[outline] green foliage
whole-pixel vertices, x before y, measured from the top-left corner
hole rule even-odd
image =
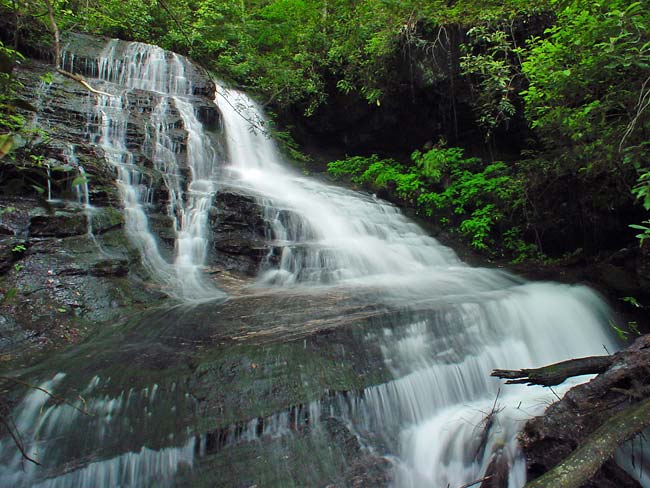
[[[646,239],[650,239],[650,220],[646,220],[641,224],[631,224],[630,227],[637,230],[642,231],[635,236],[640,240],[640,245],[642,245]]]
[[[486,25],[480,25],[470,29],[467,34],[470,41],[462,46],[463,54],[460,60],[461,73],[470,79],[474,94],[473,101],[478,124],[486,131],[486,137],[489,139],[496,128],[507,123],[516,112],[513,100],[515,93],[515,81],[519,71],[515,64],[518,60],[517,55],[522,52],[513,46],[512,36],[501,29],[491,29]]]
[[[635,297],[631,296],[626,296],[620,299],[636,308],[640,308],[642,307],[638,300]]]
[[[637,184],[633,189],[633,193],[641,202],[645,210],[650,210],[650,171],[645,171],[640,174]]]
[[[464,158],[462,148],[437,147],[424,152],[414,151],[412,155],[412,165],[407,167],[391,159],[380,159],[375,155],[368,157],[356,156],[328,164],[328,172],[335,177],[349,176],[352,182],[363,185],[375,191],[381,189],[414,206],[421,213],[429,217],[438,217],[442,223],[456,222],[457,230],[469,239],[473,247],[487,251],[492,244],[499,224],[502,220],[506,211],[512,212],[518,206],[518,195],[521,190],[519,182],[509,174],[509,168],[501,161],[485,165],[479,158]],[[508,234],[512,246],[511,251],[532,253],[532,249],[523,245],[518,228],[510,228]]]
[[[558,177],[577,174],[594,195],[595,204],[604,209],[615,208],[630,201],[630,188],[646,209],[650,209],[650,179],[648,175],[650,116],[647,109],[650,104],[650,12],[642,2],[627,0],[602,0],[598,2],[572,0],[555,4],[558,14],[557,22],[545,32],[545,37],[531,40],[522,68],[531,85],[522,93],[527,117],[536,133],[545,144],[543,153],[553,166],[553,173]],[[643,242],[650,234],[644,223],[630,226],[642,232],[636,236]]]
[[[638,324],[633,321],[627,322],[627,330],[623,329],[623,328],[616,325],[616,323],[610,320],[609,323],[610,326],[615,332],[621,341],[627,341],[631,335],[642,335],[638,328]]]
[[[78,30],[130,40],[149,42],[189,55],[225,78],[264,94],[277,105],[289,104],[300,108],[308,115],[313,114],[327,97],[327,85],[330,81],[345,93],[355,93],[377,106],[396,83],[395,63],[412,47],[432,48],[434,43],[420,35],[420,31],[455,22],[472,23],[510,17],[545,7],[547,0],[540,0],[533,5],[522,0],[474,2],[456,2],[450,6],[446,0],[264,0],[179,0],[173,1],[123,0],[52,0],[60,31]],[[18,29],[32,28],[48,33],[44,4],[36,0],[0,0],[0,10],[15,16]]]
[[[430,150],[424,153],[417,150],[411,154],[411,158],[415,163],[423,174],[437,184],[442,178],[443,174],[448,173],[451,168],[460,164],[464,161],[467,162],[477,162],[481,161],[477,159],[469,160],[463,160],[463,149],[455,147],[451,148],[446,148],[442,147],[434,150]]]
[[[556,25],[546,31],[546,37],[530,42],[530,52],[521,66],[531,85],[523,94],[526,105],[526,113],[533,126],[550,146],[560,146],[571,151],[564,159],[577,161],[579,170],[590,172],[622,171],[618,164],[630,163],[638,169],[649,154],[645,137],[650,123],[642,100],[647,98],[647,85],[650,74],[650,13],[641,3],[628,0],[604,0],[600,2],[575,0],[562,4]]]
[[[25,125],[25,118],[21,114],[17,112],[18,108],[17,91],[22,88],[21,84],[13,77],[13,69],[16,62],[24,59],[22,55],[14,49],[7,47],[0,40],[0,159],[9,153],[14,145],[15,135],[22,131]]]

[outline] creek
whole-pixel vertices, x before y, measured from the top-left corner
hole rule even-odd
[[[152,279],[170,298],[166,302],[103,328],[80,344],[47,357],[20,372],[22,379],[43,389],[31,389],[14,407],[13,419],[29,455],[42,465],[25,462],[9,437],[0,440],[0,484],[4,486],[80,487],[129,486],[353,486],[457,487],[483,477],[492,463],[507,466],[509,487],[525,484],[525,464],[515,438],[527,419],[538,414],[573,383],[552,391],[540,387],[506,386],[489,375],[493,368],[525,368],[618,349],[609,327],[611,313],[602,299],[588,287],[529,282],[502,270],[468,266],[391,205],[371,195],[342,188],[299,173],[287,164],[267,131],[264,113],[247,94],[217,85],[215,102],[221,114],[221,129],[208,131],[196,103],[197,89],[185,73],[193,68],[187,59],[150,45],[109,41],[95,60],[65,50],[62,63],[68,71],[83,71],[103,95],[88,94],[85,139],[100,149],[114,172],[124,214],[125,230]],[[231,283],[207,261],[222,245],[210,229],[215,200],[222,191],[245,198],[259,209],[260,234],[264,240],[256,279]],[[153,169],[140,164],[128,139],[134,117],[145,118],[146,136],[141,144],[152,157]],[[169,250],[164,247],[151,217],[157,207],[168,221]],[[93,214],[86,179],[78,196],[89,216]],[[136,114],[129,112],[129,97],[147,95]]]

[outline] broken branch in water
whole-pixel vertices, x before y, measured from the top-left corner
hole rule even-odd
[[[508,370],[494,369],[491,376],[509,380],[505,384],[521,384],[549,386],[559,385],[567,379],[571,377],[588,374],[597,374],[606,371],[612,364],[614,360],[614,356],[593,356],[583,358],[573,359],[533,369]]]
[[[40,463],[28,455],[23,443],[18,429],[12,419],[10,411],[8,407],[4,402],[0,402],[0,425],[4,426],[24,460],[40,465]],[[33,389],[43,392],[58,403],[64,403],[85,415],[91,415],[89,412],[54,394],[42,387],[33,385],[17,378],[5,376],[0,376],[0,380],[12,382]],[[85,404],[84,399],[79,395],[80,401]]]
[[[101,91],[97,90],[90,85],[82,76],[69,72],[59,68],[57,68],[57,72],[80,83],[86,89],[93,93],[106,96],[113,97],[114,95]]]
[[[24,459],[37,465],[40,465],[40,463],[28,455],[25,449],[17,429],[12,427],[7,419],[11,418],[9,416],[5,416],[4,412],[0,414],[0,422],[5,428]]]
[[[470,487],[489,480],[494,476],[490,475],[484,477],[465,484],[459,487],[460,488],[468,488]]]

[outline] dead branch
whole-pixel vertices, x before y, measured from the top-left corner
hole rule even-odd
[[[508,370],[494,369],[491,376],[509,380],[505,384],[521,384],[549,386],[559,385],[567,379],[571,377],[587,374],[595,374],[604,372],[613,364],[614,356],[593,356],[589,357],[573,359],[533,369]]]
[[[101,91],[95,89],[90,85],[88,83],[82,76],[66,71],[60,68],[57,68],[57,72],[69,78],[78,82],[85,88],[94,94],[106,96],[113,97],[114,95]]]
[[[15,424],[11,418],[11,414],[8,407],[4,403],[0,403],[2,410],[0,413],[0,425],[3,425],[24,459],[35,464],[40,465],[40,463],[28,455],[23,443],[19,432]],[[14,377],[0,376],[0,381],[7,381],[43,392],[58,403],[64,403],[85,415],[92,415],[84,409],[80,408],[63,398],[55,395],[43,387],[32,385],[24,381]],[[80,401],[85,404],[84,399],[79,395]]]
[[[491,410],[488,413],[482,412],[486,415],[476,427],[482,426],[475,454],[475,458],[478,458],[487,446],[489,433],[495,421],[495,417],[504,409],[498,406],[498,399],[500,395],[500,388],[495,397]]]
[[[478,484],[491,479],[494,476],[490,475],[484,477],[465,484],[459,487],[460,488],[468,488],[470,487]]]
[[[15,445],[18,449],[24,459],[37,465],[40,465],[40,463],[28,455],[19,436],[18,432],[12,429],[4,415],[0,414],[0,424],[4,425],[7,431],[11,437]]]
[[[0,380],[8,381],[33,389],[43,392],[51,398],[58,403],[64,403],[68,405],[81,413],[85,415],[91,415],[91,413],[86,410],[80,408],[70,402],[62,397],[54,394],[46,389],[39,386],[36,386],[14,377],[0,376]],[[81,401],[85,403],[81,397],[79,397]]]
[[[50,24],[54,37],[55,61],[55,66],[59,67],[60,61],[60,37],[59,30],[57,24],[55,20],[52,4],[50,0],[44,0],[47,7],[49,16]]]
[[[650,398],[632,405],[611,417],[589,436],[584,441],[571,455],[540,477],[533,481],[526,484],[523,488],[553,488],[557,487],[570,488],[579,488],[595,474],[604,462],[608,460],[621,445],[635,436],[650,425]]]

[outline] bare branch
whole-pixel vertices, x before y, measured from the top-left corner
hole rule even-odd
[[[507,370],[494,369],[491,376],[509,380],[505,384],[521,384],[549,386],[559,385],[567,379],[574,376],[602,373],[610,367],[614,360],[614,356],[593,356],[583,358],[573,359],[533,369]]]
[[[101,91],[95,89],[81,76],[64,70],[57,67],[57,72],[80,83],[85,88],[94,94],[106,96],[113,97],[114,95]]]
[[[468,488],[482,482],[490,480],[493,476],[489,475],[484,477],[465,484],[457,488]]]

